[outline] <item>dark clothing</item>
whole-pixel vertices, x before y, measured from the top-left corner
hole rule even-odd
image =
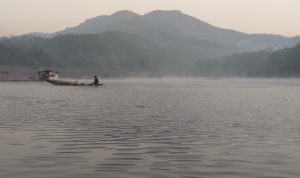
[[[96,75],[94,78],[94,85],[98,85],[99,83],[99,81]]]

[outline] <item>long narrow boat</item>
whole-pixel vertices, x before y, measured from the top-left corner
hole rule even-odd
[[[96,85],[93,83],[87,84],[89,83],[84,83],[76,81],[71,81],[55,80],[45,80],[48,82],[54,85],[63,86],[100,86],[104,84],[100,83]]]

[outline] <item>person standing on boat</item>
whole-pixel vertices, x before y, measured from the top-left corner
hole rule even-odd
[[[94,83],[92,84],[96,85],[94,86],[99,85],[99,81],[97,77],[98,76],[94,76]]]

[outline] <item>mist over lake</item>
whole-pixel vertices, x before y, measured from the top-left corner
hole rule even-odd
[[[41,82],[0,83],[0,177],[45,178],[62,177],[67,178],[100,177],[149,178],[164,177],[177,178],[255,177],[259,178],[274,177],[299,177],[300,153],[300,91],[300,81],[295,79],[179,79],[141,79],[103,80],[104,86],[98,87],[60,87]]]

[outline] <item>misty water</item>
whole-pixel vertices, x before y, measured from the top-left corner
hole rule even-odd
[[[0,177],[11,178],[54,178],[155,178],[159,177],[170,178],[214,178],[255,177],[259,178],[300,177],[300,79],[222,79],[218,80],[198,79],[125,79],[123,80],[104,80],[105,85],[101,87],[70,87],[56,86],[46,83],[0,83]]]

